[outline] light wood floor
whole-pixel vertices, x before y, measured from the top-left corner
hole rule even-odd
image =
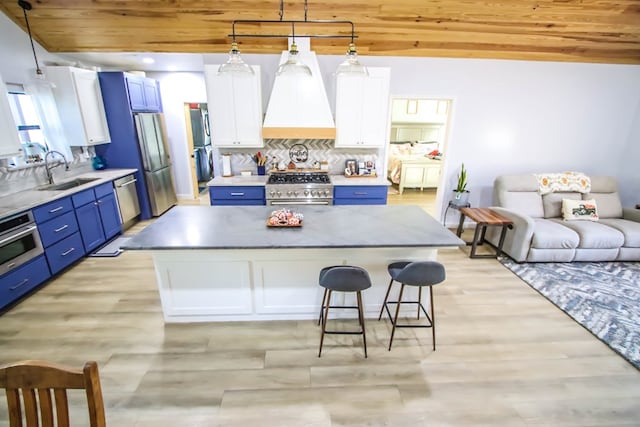
[[[360,336],[326,336],[322,358],[316,357],[320,333],[314,321],[163,324],[152,261],[146,253],[126,252],[116,258],[86,258],[0,318],[0,363],[26,359],[44,359],[80,367],[85,360],[98,360],[109,426],[482,426],[640,426],[640,372],[497,262],[489,259],[469,259],[463,250],[441,251],[439,258],[447,268],[447,281],[435,287],[438,351],[432,352],[430,330],[404,329],[397,331],[392,351],[387,351],[390,328],[388,322],[366,319],[369,359],[363,359]],[[81,396],[73,396],[74,415],[84,416]],[[7,426],[6,402],[0,401],[0,426]],[[149,223],[137,225],[133,232]]]

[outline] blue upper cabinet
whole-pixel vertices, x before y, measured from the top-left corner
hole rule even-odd
[[[126,82],[131,110],[137,112],[162,112],[158,82],[152,79],[140,76],[126,74]]]

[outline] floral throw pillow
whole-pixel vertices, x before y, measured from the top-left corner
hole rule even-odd
[[[568,172],[556,173],[552,173],[534,174],[538,180],[539,188],[539,193],[542,195],[554,192],[570,192],[589,193],[591,189],[591,185],[590,178],[583,173],[567,171]]]
[[[563,199],[562,202],[562,212],[564,221],[575,220],[584,220],[597,221],[599,218],[596,203],[594,199],[585,200]]]

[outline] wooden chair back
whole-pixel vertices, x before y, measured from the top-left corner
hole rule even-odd
[[[67,395],[67,389],[85,389],[87,400],[91,427],[106,427],[104,405],[97,363],[93,361],[86,362],[82,370],[72,369],[42,361],[28,360],[12,364],[0,366],[0,387],[5,388],[9,413],[10,427],[23,427],[23,416],[26,421],[26,427],[39,427],[39,418],[43,427],[69,427],[69,411]]]

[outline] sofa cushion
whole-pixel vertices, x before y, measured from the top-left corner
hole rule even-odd
[[[507,208],[523,215],[527,215],[533,218],[542,218],[544,215],[542,200],[541,196],[535,192],[514,192],[510,191],[502,194],[502,202],[501,207]]]
[[[590,193],[584,197],[595,200],[598,208],[598,214],[600,219],[609,218],[622,218],[623,214],[623,210],[620,198],[618,193]]]
[[[579,234],[569,228],[564,226],[561,222],[555,222],[555,220],[539,219],[534,219],[535,226],[531,243],[531,248],[542,249],[573,249],[579,246]]]
[[[624,236],[622,232],[614,228],[599,222],[587,221],[564,221],[557,219],[552,219],[548,221],[558,222],[576,232],[579,236],[579,243],[578,248],[595,249],[607,249],[618,248],[624,245]]]
[[[558,218],[562,217],[562,199],[571,199],[578,200],[582,199],[582,194],[575,192],[556,192],[552,193],[546,194],[542,197],[544,213],[544,218]]]
[[[596,221],[599,219],[598,212],[598,208],[594,199],[586,200],[563,199],[562,204],[562,216],[565,221],[576,220],[585,220]]]
[[[616,229],[621,232],[624,236],[624,242],[623,246],[630,248],[640,248],[640,223],[638,222],[623,219],[615,218],[609,218],[605,219],[601,219],[601,223]]]

